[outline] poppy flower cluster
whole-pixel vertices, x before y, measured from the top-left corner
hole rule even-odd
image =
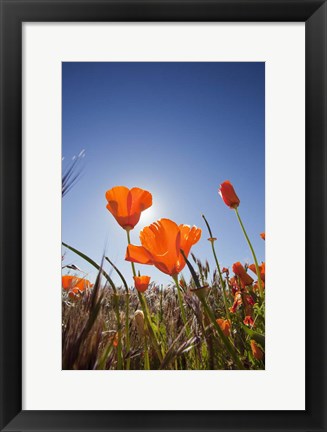
[[[143,228],[140,233],[140,246],[129,244],[127,248],[125,259],[129,262],[149,265],[153,265],[162,272],[166,274],[174,277],[182,271],[186,264],[181,252],[182,249],[187,258],[192,246],[198,242],[201,236],[201,229],[196,227],[182,224],[178,225],[173,221],[169,219],[161,219]],[[108,202],[107,208],[115,218],[119,225],[124,229],[128,231],[132,230],[140,220],[141,213],[152,205],[152,196],[150,192],[136,187],[129,189],[124,186],[116,186],[106,192],[105,196]],[[144,292],[148,287],[150,280],[149,276],[141,275],[143,276],[134,276],[135,288],[140,292]]]
[[[238,309],[240,305],[243,305],[246,316],[243,321],[245,325],[252,327],[254,326],[253,311],[253,307],[256,301],[254,292],[258,291],[258,282],[253,279],[248,273],[245,267],[239,262],[235,262],[232,267],[234,274],[233,278],[227,279],[227,281],[233,295],[233,304],[230,308],[229,311],[234,314]],[[265,263],[263,262],[259,267],[262,280],[264,284],[265,276]],[[254,264],[252,264],[247,267],[256,275],[256,270]]]
[[[182,254],[187,258],[192,246],[198,242],[201,236],[201,229],[196,227],[183,224],[179,225],[167,218],[163,218],[145,227],[140,232],[140,245],[128,244],[125,257],[125,261],[146,265],[152,265],[162,272],[171,276],[176,280],[179,273],[184,269],[186,262]],[[256,261],[245,268],[240,262],[236,262],[232,265],[233,277],[229,278],[229,270],[225,267],[221,270],[226,277],[228,287],[233,296],[232,306],[229,307],[229,312],[235,314],[240,306],[243,305],[245,314],[244,324],[252,328],[255,323],[253,316],[253,308],[255,301],[254,292],[263,287],[265,279],[265,262],[259,266]],[[107,208],[121,227],[127,231],[129,241],[129,231],[133,229],[140,220],[141,213],[152,205],[152,196],[150,192],[136,187],[129,189],[124,186],[116,186],[106,192]],[[231,182],[227,180],[221,184],[218,191],[224,203],[231,209],[235,210],[247,240],[249,241],[237,210],[240,204],[240,200]],[[145,275],[134,276],[135,287],[141,294],[146,291],[150,282],[150,277]],[[231,319],[218,318],[217,322],[225,336],[229,336],[231,329]],[[213,248],[216,238],[212,236],[210,228],[209,228],[211,244]],[[257,283],[248,272],[248,268],[258,279]],[[265,232],[259,234],[265,241]]]

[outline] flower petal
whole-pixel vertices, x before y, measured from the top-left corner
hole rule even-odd
[[[180,249],[182,249],[186,257],[188,257],[188,255],[192,246],[198,242],[201,237],[202,231],[201,229],[196,227],[196,226],[191,227],[188,225],[184,225],[182,224],[178,226],[181,234]],[[179,263],[179,267],[178,265],[179,272],[184,268],[186,263],[180,251],[179,252],[179,257],[178,259]]]
[[[126,186],[116,186],[106,192],[106,198],[108,202],[107,209],[112,213],[115,218],[125,217],[128,216],[128,207],[127,205],[129,190]]]
[[[140,213],[145,210],[152,206],[152,197],[151,193],[145,190],[135,187],[133,187],[129,192],[128,197],[128,201],[127,205],[129,214]]]
[[[158,269],[167,274],[176,274],[176,265],[178,261],[180,245],[180,232],[177,224],[169,219],[162,219],[143,229],[140,233],[140,238],[142,245],[152,254],[153,263]]]
[[[152,257],[150,253],[142,246],[137,246],[130,244],[127,247],[125,259],[127,261],[134,262],[142,264],[153,264]]]

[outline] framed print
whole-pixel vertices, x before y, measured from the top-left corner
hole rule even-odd
[[[5,1],[1,1],[1,200],[1,430],[238,430],[325,430],[325,251],[325,113],[326,5],[324,1],[293,1],[177,2]]]
[[[262,192],[264,188],[264,80],[265,66],[263,62],[62,62],[63,201],[62,206],[63,253],[62,272],[63,299],[62,322],[65,330],[63,334],[62,367],[66,370],[112,370],[264,370],[265,364],[263,345],[265,324],[264,315],[265,302],[264,295],[265,272],[264,243],[259,231],[253,241],[257,249],[247,272],[243,264],[234,257],[232,268],[218,263],[215,241],[208,220],[215,218],[216,199],[212,208],[198,195],[208,189],[208,202],[216,193],[214,185],[210,193],[206,183],[213,183],[217,170],[223,175],[228,160],[231,166],[225,171],[242,172],[243,164],[253,164],[263,168],[256,170],[256,178],[243,188],[251,192],[251,211],[258,219],[250,218],[253,223],[264,225]],[[85,321],[85,306],[96,292],[98,267],[80,255],[79,248],[90,257],[101,252],[109,221],[110,225],[103,269],[104,282],[99,282],[99,290],[104,296],[102,305],[109,304],[116,298],[119,306],[111,307],[110,315],[101,308],[94,323],[102,334],[93,351],[86,339],[82,344],[86,348],[74,347]],[[100,204],[100,189],[104,189],[107,202],[103,220],[94,209],[94,219],[75,218],[84,196],[94,197]],[[229,181],[221,182],[220,192],[228,209],[234,208],[238,220],[240,200]],[[212,257],[200,260],[199,255],[206,256],[208,241],[203,242],[205,220],[212,247]],[[229,134],[236,121],[238,134],[219,147],[216,140]],[[93,114],[96,118],[80,136],[83,118],[91,119]],[[224,246],[221,234],[219,250],[231,253],[230,238]],[[88,162],[88,144],[91,140],[94,168]],[[221,339],[212,337],[211,324],[221,331]],[[193,218],[198,225],[176,224],[183,219]],[[167,123],[174,125],[174,133],[164,136]],[[128,181],[146,188],[118,186]],[[199,204],[208,209],[206,215],[199,214]],[[247,136],[252,138],[240,148],[238,143]],[[123,256],[113,263],[110,252]],[[197,276],[189,279],[187,264]],[[247,236],[245,247],[239,254],[248,255]],[[256,265],[261,269],[258,280],[250,274],[256,275]],[[179,246],[189,257],[187,263],[179,250]],[[163,207],[180,202],[175,210]],[[95,139],[100,128],[105,139]],[[84,179],[77,177],[82,163]],[[175,182],[179,183],[178,194],[173,195]],[[229,222],[221,218],[221,231],[228,230],[222,225]],[[146,246],[137,246],[137,235]],[[66,161],[66,154],[73,153],[72,160]],[[87,95],[83,98],[80,92],[83,87]],[[110,268],[116,269],[116,273],[109,276]],[[115,161],[114,167],[107,164],[110,159]],[[198,198],[189,194],[190,186]],[[200,297],[203,290],[209,291],[205,297]],[[96,236],[100,242],[96,253]],[[99,101],[99,93],[107,95]],[[76,149],[74,140],[83,149]],[[114,220],[107,219],[107,210]],[[123,124],[127,134],[123,134],[121,128]],[[209,325],[213,313],[216,319]],[[81,246],[72,246],[77,240]],[[196,174],[204,170],[209,174]],[[69,322],[79,326],[70,327]]]

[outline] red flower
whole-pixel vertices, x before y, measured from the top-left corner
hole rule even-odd
[[[219,189],[219,193],[223,200],[226,205],[232,209],[234,209],[238,207],[240,203],[240,201],[238,197],[235,192],[233,185],[228,181],[226,181],[221,184]]]
[[[229,309],[231,313],[235,313],[238,307],[238,306],[242,304],[242,296],[240,291],[235,292],[234,301],[233,305]]]
[[[254,325],[254,321],[252,317],[248,315],[247,315],[243,321],[243,322],[245,325],[253,327]]]
[[[242,264],[239,262],[235,262],[232,267],[233,271],[240,279],[243,286],[244,287],[252,284],[254,280],[251,277],[246,271]]]
[[[252,307],[255,303],[251,295],[246,295],[245,298],[246,296],[246,300],[247,304],[251,305]]]
[[[137,290],[138,291],[142,293],[146,291],[149,285],[150,281],[150,277],[148,276],[134,276],[133,278],[135,283],[135,287]]]
[[[262,232],[260,235],[260,236],[264,241],[265,239],[265,232]]]

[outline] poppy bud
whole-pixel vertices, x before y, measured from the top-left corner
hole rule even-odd
[[[149,285],[150,281],[150,276],[134,276],[133,278],[135,283],[135,287],[137,290],[138,291],[142,293],[146,291]]]
[[[231,322],[230,320],[221,318],[216,320],[217,323],[226,337],[230,336]]]
[[[232,209],[236,209],[239,205],[240,201],[238,197],[235,192],[233,185],[228,181],[226,181],[221,184],[219,189],[219,193],[223,200],[226,205]]]
[[[142,338],[144,335],[144,315],[143,311],[139,310],[136,310],[134,314],[134,317],[138,333]]]
[[[254,358],[258,360],[262,360],[264,354],[263,352],[254,340],[251,340],[250,342],[251,348]]]
[[[254,322],[253,318],[249,315],[247,315],[243,321],[244,324],[248,326],[252,327],[254,326]]]
[[[243,286],[243,287],[246,286],[250,285],[253,283],[253,279],[251,277],[246,271],[242,264],[239,262],[235,262],[232,267],[233,271],[240,279]]]
[[[238,291],[235,293],[234,300],[232,307],[229,308],[229,310],[231,313],[235,313],[238,307],[238,306],[242,304],[242,296],[240,291]]]
[[[115,334],[113,338],[113,342],[112,343],[115,348],[119,347],[118,346],[119,340],[118,332],[116,333]]]

